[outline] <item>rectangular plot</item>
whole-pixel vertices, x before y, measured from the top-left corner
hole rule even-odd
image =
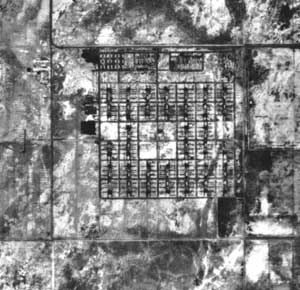
[[[294,211],[294,200],[297,195],[294,191],[294,154],[292,150],[261,150],[249,152],[248,159],[248,172],[246,177],[248,181],[246,190],[247,212],[247,217],[249,220],[248,235],[269,236],[292,236],[296,234],[297,212]]]
[[[17,288],[24,289],[28,288],[33,289],[39,289],[52,290],[52,260],[51,262],[52,247],[51,243],[43,242],[0,242],[0,272],[1,270],[0,279],[0,286],[10,289]]]
[[[101,89],[100,100],[104,107],[113,106],[113,100],[119,100],[119,104],[115,106],[114,116],[109,119],[105,119],[105,109],[99,119],[101,131],[106,127],[107,135],[102,134],[104,145],[100,144],[101,161],[107,158],[107,162],[102,162],[100,166],[108,167],[100,170],[101,185],[105,187],[105,180],[110,188],[110,179],[124,179],[127,188],[131,187],[130,179],[135,180],[136,172],[140,172],[137,176],[138,182],[137,192],[131,188],[129,192],[134,194],[126,196],[133,198],[142,196],[148,198],[166,197],[166,193],[177,196],[196,197],[199,191],[204,196],[211,195],[212,185],[208,185],[209,178],[207,174],[214,175],[217,167],[220,179],[229,179],[222,186],[222,193],[228,195],[233,195],[234,188],[233,181],[234,156],[228,155],[229,161],[223,156],[219,157],[220,146],[215,147],[217,139],[221,145],[222,140],[230,140],[234,139],[235,121],[233,116],[235,112],[233,79],[234,71],[234,54],[230,52],[201,52],[203,70],[213,73],[212,67],[207,66],[207,61],[215,61],[217,71],[216,78],[208,80],[208,76],[203,72],[185,71],[185,77],[178,72],[171,71],[166,56],[171,55],[172,50],[168,48],[156,51],[157,66],[152,72],[156,77],[154,83],[141,81],[137,76],[137,70],[132,75],[132,79],[126,83],[120,81],[111,88],[109,83],[102,82],[99,84]],[[159,162],[167,161],[176,163],[176,177],[179,181],[172,180],[172,186],[168,178],[164,180],[158,180]],[[110,141],[117,141],[115,150],[110,143],[109,154],[105,148],[109,133],[113,136]],[[130,163],[139,162],[134,168],[134,172],[127,166],[123,167],[119,164],[123,159]],[[129,54],[134,53],[134,48],[125,52],[121,52],[121,56],[125,59]],[[173,49],[177,56],[184,55],[180,50]],[[183,166],[184,160],[190,165],[188,170]],[[111,198],[123,196],[123,192],[116,195],[111,195]],[[203,193],[197,186],[203,183]],[[112,49],[110,52],[118,54],[118,49]],[[130,71],[125,74],[130,80]],[[101,49],[99,51],[99,59],[101,59]],[[129,133],[129,125],[133,128]],[[102,188],[103,191],[108,192],[106,188]],[[235,150],[234,145],[230,150]],[[162,189],[163,195],[159,196]],[[99,71],[100,77],[103,71]],[[171,189],[177,191],[171,193]]]
[[[70,282],[77,287],[97,287],[100,282],[104,290],[114,287],[121,290],[155,289],[162,288],[178,290],[185,289],[190,289],[196,286],[213,288],[216,283],[224,290],[236,290],[242,288],[242,263],[241,263],[243,244],[235,242],[190,241],[184,242],[180,241],[142,242],[135,241],[129,242],[107,242],[75,241],[61,242],[57,241],[55,245],[55,289],[65,288]],[[101,276],[93,274],[94,279],[90,279],[94,268],[102,268]],[[88,271],[79,271],[75,278],[73,273],[82,267]],[[129,270],[131,274],[129,278],[128,274]],[[71,272],[70,277],[66,274]]]
[[[249,57],[252,61],[252,65],[248,66],[250,84],[248,94],[249,92],[249,144],[250,148],[272,147],[273,148],[291,148],[298,145],[295,138],[296,122],[296,118],[298,103],[295,93],[297,94],[297,88],[295,91],[295,86],[297,83],[297,74],[294,73],[295,69],[295,54],[293,50],[288,48],[282,49],[276,49],[269,48],[265,49],[253,49],[248,52]]]
[[[51,166],[50,153],[50,144],[45,142],[29,141],[24,146],[16,143],[8,144],[0,144],[0,166],[1,170],[0,181],[1,191],[0,198],[1,202],[0,213],[0,239],[34,239],[49,238],[50,232],[50,170]]]
[[[98,145],[93,141],[67,141],[54,141],[54,155],[55,153],[53,179],[54,177],[54,190],[61,192],[72,192],[81,191],[98,192],[99,172],[99,158]]]
[[[293,251],[295,250],[293,247],[294,243],[293,241],[279,240],[255,240],[246,242],[246,265],[245,263],[246,272],[245,283],[246,289],[254,287],[261,289],[294,289],[294,286],[297,287],[297,281],[294,280],[293,271]]]

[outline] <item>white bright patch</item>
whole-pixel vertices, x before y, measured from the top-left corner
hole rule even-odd
[[[163,137],[167,139],[168,140],[174,140],[175,142],[176,130],[176,125],[174,123],[168,122],[164,122],[166,123],[160,124],[161,129],[162,127],[163,133]]]
[[[74,229],[72,225],[74,225],[74,217],[68,214],[67,210],[68,210],[69,195],[65,194],[62,194],[59,198],[59,202],[57,206],[54,209],[55,221],[54,230],[57,235],[69,235],[73,234]]]
[[[86,115],[85,121],[95,121],[95,117],[92,115],[88,115],[87,117]]]
[[[194,231],[195,229],[195,225],[189,214],[186,213],[182,215],[178,212],[177,211],[177,215],[176,219],[177,223],[176,225],[174,220],[170,224],[170,230],[179,233],[177,234],[181,234],[185,235]]]
[[[173,204],[171,204],[169,200],[163,200],[163,199],[159,201],[159,206],[162,212],[166,215],[171,215],[174,210]]]
[[[59,1],[53,1],[53,20],[54,22],[58,21],[60,15],[58,15],[62,12],[66,11],[71,4],[72,6],[73,1],[71,0],[61,0]]]
[[[41,7],[38,14],[37,19],[38,26],[41,27],[46,21],[47,23],[49,12],[49,4],[47,0],[42,0],[41,5]]]
[[[183,206],[184,208],[184,202],[176,204],[172,202],[171,204],[169,200],[161,200],[159,203],[159,215],[161,215],[165,218],[160,221],[159,226],[159,230],[162,231],[167,231],[176,232],[176,233],[185,235],[194,231],[195,231],[196,227],[195,223],[191,217],[188,213],[182,213],[179,209]]]
[[[226,139],[233,138],[233,122],[228,122],[218,121],[217,123],[216,121],[217,133],[217,138],[222,139]]]
[[[4,113],[6,110],[5,106],[2,104],[0,104],[0,114],[4,114]]]
[[[85,93],[89,93],[94,91],[94,88],[92,71],[89,69],[81,67],[78,64],[76,67],[74,63],[73,66],[71,64],[68,72],[67,70],[67,74],[63,84],[63,89],[62,93],[68,95],[75,94],[79,91],[83,89]]]
[[[102,28],[98,37],[96,41],[96,44],[106,43],[111,45],[116,43],[115,32],[113,30],[112,26],[106,26]]]
[[[156,144],[151,143],[147,142],[141,142],[140,147],[140,159],[156,159],[157,157],[157,155]]]
[[[210,210],[208,214],[207,222],[208,226],[212,226],[210,227],[214,226],[215,218],[214,211],[212,210]]]
[[[143,140],[151,140],[149,139],[154,138],[154,133],[156,130],[156,126],[157,126],[155,122],[144,122],[146,123],[141,123],[139,127],[140,135],[140,139]]]
[[[124,200],[120,200],[116,201],[114,200],[112,203],[111,211],[114,212],[121,212],[123,210],[124,204]]]
[[[240,243],[238,246],[233,249],[230,253],[226,255],[222,255],[224,258],[224,267],[227,271],[231,271],[238,272],[240,269],[240,263],[236,262],[243,257],[243,243]]]
[[[197,208],[203,210],[207,204],[207,199],[203,198],[203,199],[201,198],[194,201],[194,203],[196,203]]]
[[[63,182],[64,177],[68,176],[69,173],[72,172],[71,168],[72,168],[75,157],[75,150],[73,149],[74,150],[70,150],[64,154],[64,158],[63,162],[59,163],[61,164],[55,168],[55,176],[58,177],[61,182]],[[67,181],[68,179],[70,183],[72,182],[70,178],[67,178]]]
[[[165,28],[164,32],[162,33],[161,40],[160,42],[165,43],[179,43],[180,41],[180,37],[176,36],[178,35],[177,27],[174,25],[169,25],[169,26]]]
[[[261,214],[264,215],[268,215],[270,213],[271,207],[271,203],[268,202],[267,197],[262,197],[260,198],[261,208]],[[268,189],[265,187],[263,190],[263,191],[267,191]]]
[[[156,41],[157,27],[153,26],[154,27],[148,26],[144,26],[137,29],[136,36],[136,41],[139,42],[154,42]]]
[[[262,235],[281,236],[285,236],[293,234],[293,229],[288,223],[284,222],[279,223],[274,222],[274,219],[263,219],[265,220],[261,220],[250,223],[250,226],[252,230],[252,233],[256,235]]]
[[[175,159],[176,157],[176,142],[165,142],[160,144],[164,145],[162,147],[161,145],[159,152],[161,160],[162,159]]]
[[[251,252],[250,252],[246,262],[246,274],[250,282],[257,282],[263,274],[267,274],[268,264],[268,244],[264,244],[260,243],[262,244],[255,244],[253,248]]]
[[[40,196],[39,201],[41,204],[44,204],[48,201],[49,197],[49,193],[47,191],[43,191]]]
[[[226,30],[231,20],[231,18],[228,10],[225,4],[225,0],[212,1],[210,0],[204,0],[203,3],[204,4],[203,9],[198,17],[199,19],[200,17],[199,25],[207,27],[207,31],[208,35],[215,36]]]
[[[104,138],[109,140],[113,140],[118,138],[118,124],[116,123],[103,122],[101,125],[101,134]]]
[[[102,216],[101,219],[101,223],[103,227],[107,227],[111,226],[112,222],[112,218],[111,220],[108,216]]]
[[[63,116],[64,114],[63,118],[66,120],[70,119],[72,115],[76,110],[76,108],[71,105],[70,101],[64,101],[63,103],[62,101],[63,111]]]

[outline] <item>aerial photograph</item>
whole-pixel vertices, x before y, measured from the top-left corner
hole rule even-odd
[[[0,290],[300,290],[300,0],[0,0]]]

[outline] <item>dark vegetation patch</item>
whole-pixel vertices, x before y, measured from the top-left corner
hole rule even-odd
[[[15,83],[19,78],[20,73],[23,69],[23,67],[19,60],[17,58],[15,54],[10,48],[6,48],[5,50],[0,50],[0,58],[4,60],[4,61],[9,67],[9,71],[6,77],[8,76],[8,78],[6,82],[7,85],[11,85]]]
[[[298,8],[296,7],[292,7],[288,2],[290,1],[274,0],[269,2],[269,16],[271,21],[277,22],[280,25],[281,31],[290,27],[291,21],[294,15],[297,12]]]
[[[218,224],[219,228],[218,229],[220,238],[221,237],[228,237],[232,231],[236,219],[235,218],[239,213],[239,207],[238,200],[234,198],[219,198],[218,201]]]
[[[271,149],[267,149],[265,150],[260,150],[249,152],[248,153],[248,164],[247,166],[250,171],[258,172],[259,171],[263,171],[265,170],[270,171],[272,167],[272,160]]]
[[[143,253],[143,249],[145,248],[146,244],[142,242],[131,242],[125,243],[119,242],[115,241],[117,242],[111,242],[103,244],[101,244],[101,248],[106,252],[116,257],[120,257],[128,255],[128,253],[136,254]]]
[[[128,26],[126,26],[122,29],[121,33],[121,37],[123,38],[132,39],[135,37],[136,33],[135,29],[132,28]]]
[[[51,147],[48,145],[44,145],[42,148],[42,154],[44,163],[47,169],[50,169],[51,167]]]
[[[97,23],[101,23],[102,25],[106,24],[115,19],[120,10],[119,4],[117,3],[112,3],[108,1],[105,1],[101,0],[103,1],[99,1],[95,4],[95,8],[91,10],[83,17],[82,22],[83,26],[87,27],[88,26]]]
[[[247,198],[246,206],[246,210],[248,214],[255,205],[255,198],[260,195],[259,176],[259,172],[271,172],[273,163],[272,158],[272,153],[270,149],[262,150],[252,151],[247,153],[247,162],[246,185],[246,200]]]
[[[84,49],[82,52],[82,58],[84,58],[86,62],[91,63],[92,63],[96,66],[98,66],[99,62],[99,49],[95,48],[91,48],[89,49]]]
[[[25,22],[32,20],[34,20],[38,15],[39,11],[41,7],[41,0],[39,0],[37,4],[33,5],[30,5],[26,8],[25,13]]]
[[[51,146],[47,144],[42,147],[42,153],[43,161],[47,169],[50,170],[51,166],[51,158],[52,160],[51,153]],[[58,162],[61,158],[61,153],[58,148],[54,147],[53,148],[53,164],[59,163]]]
[[[264,274],[259,280],[258,282],[252,283],[248,281],[246,282],[245,286],[245,290],[263,290],[270,289],[270,283],[268,278],[266,274]]]
[[[129,10],[139,8],[146,9],[144,10],[148,13],[152,13],[150,12],[157,10],[170,6],[171,2],[172,1],[167,0],[163,1],[159,0],[150,0],[152,1],[146,0],[125,0],[123,6],[124,9]]]
[[[52,92],[54,94],[58,94],[63,88],[63,83],[65,79],[66,75],[66,74],[62,65],[58,64],[54,64],[53,66],[53,70],[54,72],[51,78],[51,82]]]
[[[50,22],[48,21],[46,22],[44,22],[40,28],[38,32],[39,39],[43,41],[45,41],[49,40],[50,28]]]
[[[257,51],[248,50],[246,53],[245,58],[246,63],[247,61],[248,78],[251,85],[257,85],[265,82],[269,74],[269,68],[264,67],[264,66],[254,62],[254,57],[258,56],[257,55]]]
[[[297,10],[296,8],[290,8],[290,6],[288,3],[284,3],[280,6],[279,11],[278,19],[280,24],[280,28],[283,30],[289,28],[290,26],[291,21],[293,16]]]
[[[232,25],[235,26],[240,26],[245,18],[246,16],[246,6],[244,0],[225,0],[225,4],[228,9],[230,14],[232,17]]]
[[[77,277],[73,277],[73,272],[72,267],[69,263],[64,266],[63,273],[65,281],[60,285],[58,289],[61,290],[84,290],[88,289],[92,290],[96,290],[96,285],[94,285],[94,286],[84,279],[81,279]]]
[[[143,239],[147,238],[148,236],[149,230],[145,227],[138,225],[140,226],[137,226],[133,228],[127,229],[127,232],[132,235],[137,235]]]

